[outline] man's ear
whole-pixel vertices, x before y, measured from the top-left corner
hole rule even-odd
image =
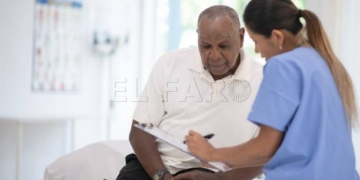
[[[199,33],[197,28],[196,31],[198,33]]]
[[[240,40],[240,48],[244,47],[243,46],[244,39],[245,29],[244,28],[240,28],[239,30],[239,34],[240,38],[239,36]]]
[[[273,43],[275,45],[279,47],[282,47],[284,44],[284,33],[282,31],[275,29],[274,29],[271,34],[271,40]]]

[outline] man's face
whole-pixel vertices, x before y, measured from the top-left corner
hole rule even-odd
[[[240,29],[234,25],[229,17],[224,16],[214,19],[209,19],[205,18],[201,19],[198,25],[198,44],[203,66],[209,70],[213,75],[224,75],[228,73],[232,70],[236,64],[236,61],[239,56],[240,50],[242,46],[243,42],[244,28]]]

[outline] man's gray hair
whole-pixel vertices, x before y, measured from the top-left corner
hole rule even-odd
[[[232,8],[228,6],[222,5],[216,5],[208,8],[201,12],[198,18],[198,25],[203,18],[212,19],[226,16],[230,18],[233,22],[236,27],[240,28],[240,22],[239,17],[236,11]]]

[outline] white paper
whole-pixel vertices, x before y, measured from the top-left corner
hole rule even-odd
[[[225,164],[221,162],[211,162],[205,161],[195,156],[189,152],[187,147],[182,141],[167,133],[163,131],[156,127],[143,127],[137,124],[134,125],[134,126],[150,134],[159,139],[188,154],[197,158],[215,168],[221,171],[226,171],[231,170],[231,168]]]

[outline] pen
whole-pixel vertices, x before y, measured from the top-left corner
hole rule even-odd
[[[211,134],[210,134],[203,136],[204,138],[208,140],[212,138],[214,135],[212,132]],[[186,144],[186,141],[184,139],[183,143]]]

